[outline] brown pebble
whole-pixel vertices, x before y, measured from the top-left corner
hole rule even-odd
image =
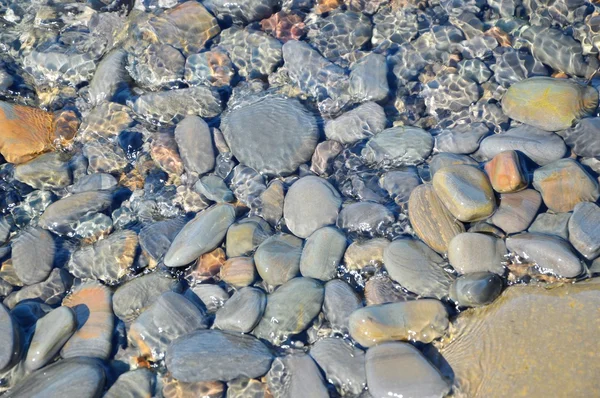
[[[218,248],[210,252],[201,255],[195,263],[186,273],[185,278],[191,286],[211,278],[218,274],[226,260],[226,256],[224,250],[220,248]]]
[[[235,257],[227,260],[224,264],[220,271],[220,276],[223,281],[237,288],[248,286],[257,278],[257,274],[253,259],[250,257]]]
[[[511,150],[502,152],[493,157],[493,159],[486,163],[485,170],[495,191],[501,193],[517,192],[526,188],[528,184],[528,177],[521,160],[516,152]]]
[[[172,135],[165,133],[159,133],[154,138],[151,145],[151,154],[152,158],[165,172],[179,176],[184,172],[184,166],[182,160],[178,152],[176,141]]]

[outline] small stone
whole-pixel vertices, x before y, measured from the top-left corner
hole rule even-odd
[[[209,127],[204,120],[196,116],[187,116],[176,125],[174,135],[184,166],[187,172],[194,172],[200,175],[204,174],[212,170],[215,164],[215,155],[213,147],[213,139]]]
[[[568,224],[569,234],[569,239],[572,245],[588,260],[593,260],[600,255],[600,209],[595,203],[583,202],[576,205]]]
[[[235,198],[233,194],[223,180],[223,179],[215,175],[208,175],[199,179],[194,186],[195,191],[201,194],[209,200],[219,203],[228,202],[234,202]]]
[[[231,332],[216,330],[199,330],[176,339],[169,347],[166,356],[166,365],[173,377],[184,382],[194,382],[216,380],[228,381],[240,377],[252,378],[261,376],[267,373],[273,360],[273,356],[267,347],[259,340],[252,336]],[[204,361],[196,360],[200,355]]]
[[[193,266],[186,270],[185,278],[188,283],[192,286],[214,277],[219,274],[220,271],[226,261],[226,255],[224,249],[218,248],[210,252],[204,254],[200,256]]]
[[[353,232],[370,236],[386,233],[384,232],[395,221],[395,217],[391,210],[380,204],[371,202],[358,202],[347,205],[340,211],[337,222],[337,226],[346,232]]]
[[[517,152],[511,150],[499,153],[490,161],[486,163],[485,170],[495,191],[501,193],[507,193],[516,192],[525,189],[528,184],[528,176]]]
[[[282,182],[278,180],[273,180],[268,186],[260,195],[261,208],[257,213],[259,215],[273,226],[277,225],[283,216],[284,198],[284,191]]]
[[[279,233],[273,236],[264,241],[258,248],[254,256],[254,260],[259,274],[264,281],[271,285],[277,286],[285,283],[296,276],[299,272],[300,262],[302,251],[302,240],[292,235]]]
[[[503,264],[506,260],[505,256],[507,253],[506,246],[503,240],[486,234],[469,232],[462,233],[453,238],[448,249],[448,259],[450,263],[459,273],[464,274],[485,271],[492,272],[501,275],[505,272]]]
[[[14,171],[14,177],[16,180],[26,184],[36,189],[49,190],[62,188],[71,184],[72,179],[68,163],[63,159],[63,155],[58,152],[50,152],[39,156],[26,163],[16,165]]]
[[[163,170],[167,173],[179,176],[184,172],[184,165],[178,150],[177,143],[173,135],[166,133],[158,133],[153,138],[151,145],[150,154],[152,158],[159,166]]]
[[[317,230],[306,239],[302,253],[300,264],[300,273],[304,276],[326,281],[333,279],[337,275],[338,266],[346,249],[346,236],[340,231],[333,227],[325,227]]]
[[[429,164],[429,171],[432,178],[437,172],[439,170],[445,167],[456,165],[469,165],[477,167],[480,165],[470,157],[466,155],[460,155],[449,153],[440,153],[433,155]]]
[[[576,161],[572,159],[561,159],[538,169],[534,171],[533,184],[536,190],[541,193],[544,203],[549,209],[557,213],[566,212],[573,210],[576,204],[582,202],[595,202],[600,196],[600,192],[597,181],[589,175],[587,171]]]
[[[141,49],[136,49],[128,55],[129,64],[127,68],[130,75],[135,81],[139,85],[150,90],[155,90],[168,89],[178,86],[176,84],[182,80],[184,72],[185,58],[179,50],[167,44],[151,43],[148,47]]]
[[[186,223],[185,218],[175,218],[169,220],[159,221],[148,225],[141,229],[138,237],[141,248],[153,259],[157,261],[167,252],[172,242],[177,235]]]
[[[63,198],[53,203],[46,208],[39,220],[39,225],[44,228],[60,234],[72,231],[69,225],[92,213],[102,211],[109,207],[112,201],[112,193],[104,191],[90,191],[71,195]]]
[[[252,217],[243,219],[229,227],[226,237],[226,251],[228,257],[235,257],[247,255],[252,252],[263,242],[273,234],[272,229],[268,223],[260,218],[256,217]]]
[[[2,305],[0,305],[0,336],[3,342],[0,346],[0,370],[4,372],[13,367],[21,359],[23,339],[22,332],[16,321],[8,310]]]
[[[493,190],[487,177],[483,172],[473,166],[465,165],[456,165],[443,168],[436,173],[433,179],[433,187],[435,192],[451,213],[459,220],[465,222],[477,221],[489,217],[496,209],[496,205]]]
[[[230,299],[225,304],[225,305],[216,312],[214,327],[220,329],[243,333],[250,333],[258,323],[263,315],[267,301],[267,297],[261,290],[251,287],[244,287],[234,293]]]
[[[190,55],[186,60],[184,76],[186,81],[192,86],[206,84],[218,87],[222,87],[230,85],[232,79],[235,75],[235,70],[230,58],[223,49],[217,47],[212,50]]]
[[[440,131],[435,137],[435,148],[441,153],[469,154],[475,152],[479,147],[479,145],[483,138],[489,134],[490,130],[484,123],[461,124],[451,129],[445,129]]]
[[[37,321],[35,331],[29,347],[25,363],[27,370],[32,371],[36,370],[44,366],[51,361],[76,330],[77,324],[76,318],[74,312],[68,307],[61,306],[52,311],[42,318]]]
[[[331,140],[327,140],[318,144],[316,147],[311,160],[311,172],[323,177],[328,176],[332,171],[335,158],[341,153],[344,148],[343,145],[336,141]]]
[[[409,126],[403,127],[395,127],[387,129],[377,134],[368,141],[361,154],[366,163],[378,166],[394,167],[420,164],[429,156],[433,148],[433,138],[431,134],[420,128]]]
[[[41,228],[27,227],[12,242],[12,261],[14,269],[20,281],[27,285],[39,283],[45,280],[53,269],[55,250],[55,244],[51,234],[47,231]]]
[[[541,205],[542,201],[540,194],[536,191],[532,189],[528,189],[514,193],[506,193],[500,195],[500,203],[498,209],[490,219],[490,221],[507,233],[515,233],[524,231],[530,226],[538,211]]]
[[[77,180],[75,184],[70,187],[70,192],[74,193],[79,193],[89,191],[95,191],[104,190],[108,191],[116,187],[118,183],[116,179],[111,174],[105,173],[96,173],[92,174],[83,176]]]
[[[177,30],[173,31],[169,30],[170,35],[157,35],[161,39],[174,41],[173,45],[183,49],[185,53],[190,54],[196,53],[202,49],[208,40],[220,33],[220,29],[218,23],[214,16],[207,10],[203,4],[193,1],[186,1],[166,11],[164,15],[166,19]]]
[[[205,307],[207,312],[213,314],[217,311],[229,300],[229,294],[224,289],[217,285],[213,284],[200,284],[186,291],[186,296],[189,298],[193,297],[200,300]]]
[[[533,232],[551,235],[555,235],[565,240],[569,240],[568,224],[572,213],[551,213],[547,212],[539,214],[528,229],[529,232]]]
[[[252,257],[234,257],[228,259],[223,265],[220,270],[220,276],[221,280],[236,288],[239,288],[251,285],[257,277],[257,272]]]
[[[316,361],[319,366],[323,370],[328,381],[335,385],[339,393],[343,395],[359,395],[366,385],[365,362],[365,353],[361,350],[349,344],[342,339],[330,337],[320,340],[313,345],[309,352],[310,356]]]
[[[348,334],[348,320],[350,315],[356,310],[362,307],[362,300],[348,283],[340,279],[333,279],[325,284],[325,288],[323,306],[323,313],[330,324],[333,330],[344,334]]]
[[[428,343],[443,335],[448,327],[448,315],[442,303],[434,299],[422,299],[418,300],[393,303],[365,307],[357,310],[349,318],[350,334],[355,341],[363,346],[368,347],[387,341],[400,340]]]
[[[406,301],[410,297],[407,293],[403,291],[401,286],[398,284],[393,282],[388,276],[382,275],[376,275],[366,280],[364,291],[365,301],[367,306],[373,306],[382,304]]]
[[[352,144],[363,139],[368,138],[379,133],[384,130],[387,122],[384,110],[381,106],[374,102],[368,102],[343,114],[337,118],[326,122],[324,130],[328,139],[336,141],[342,144]]]
[[[317,366],[311,357],[305,354],[291,354],[283,357],[279,357],[274,360],[271,368],[266,377],[270,392],[275,396],[280,397],[298,397],[325,398],[329,396],[325,383]]]
[[[265,19],[260,22],[262,30],[272,35],[284,43],[290,40],[298,40],[305,34],[305,25],[303,21],[303,16],[294,11],[290,12],[284,11],[280,11]]]
[[[364,240],[357,240],[351,243],[347,248],[344,255],[344,265],[350,270],[359,270],[368,267],[380,267],[383,263],[383,254],[385,249],[390,243],[386,238],[375,238],[374,239]]]
[[[373,52],[358,61],[352,65],[350,73],[350,84],[349,91],[351,95],[359,101],[381,101],[386,99],[389,93],[389,87],[387,79],[388,69],[385,55]]]
[[[156,374],[149,369],[141,368],[122,373],[104,396],[106,398],[120,398],[124,397],[139,398],[143,397],[154,396],[156,384]]]
[[[130,95],[129,86],[131,78],[126,68],[127,58],[127,53],[124,49],[120,48],[112,51],[104,56],[102,60],[99,64],[90,82],[89,91],[90,102],[96,105],[105,101],[113,101],[120,102],[122,98]]]
[[[501,277],[494,273],[486,272],[475,272],[460,276],[455,280],[450,288],[450,296],[459,306],[468,307],[476,307],[488,305],[496,299],[502,291],[503,287],[503,281]]]

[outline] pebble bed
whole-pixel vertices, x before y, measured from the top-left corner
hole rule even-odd
[[[313,398],[324,397],[557,397],[598,396],[600,277],[600,136],[599,97],[600,5],[583,0],[187,0],[82,0],[34,1],[6,0],[0,4],[0,392],[5,397]]]

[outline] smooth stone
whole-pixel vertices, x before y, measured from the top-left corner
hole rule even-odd
[[[17,291],[14,291],[5,298],[3,302],[8,308],[12,308],[20,302],[29,299],[35,299],[51,305],[59,303],[71,286],[72,278],[68,272],[64,269],[54,268],[46,280],[37,284],[26,286]]]
[[[309,352],[310,355],[324,372],[327,380],[333,384],[341,395],[359,395],[366,386],[365,359],[365,353],[342,339],[329,337],[318,341],[312,346]]]
[[[105,191],[88,191],[61,198],[61,199],[49,205],[45,210],[39,220],[39,225],[44,228],[60,234],[69,232],[71,224],[90,214],[102,211],[109,207],[112,201],[112,193]]]
[[[369,306],[405,301],[409,298],[408,294],[403,291],[401,286],[393,281],[386,275],[375,275],[367,280],[364,287],[365,304]]]
[[[349,93],[355,98],[360,101],[381,101],[386,99],[389,93],[389,87],[387,79],[388,70],[386,56],[372,52],[353,64],[349,76]]]
[[[55,253],[55,243],[50,232],[40,228],[26,227],[12,242],[12,263],[17,276],[26,285],[31,285],[42,282],[46,280],[53,268]]]
[[[249,257],[234,257],[228,259],[222,266],[219,273],[221,280],[234,287],[239,288],[251,285],[257,277],[257,273],[253,258]]]
[[[545,205],[554,212],[558,213],[572,211],[577,203],[584,202],[595,202],[600,196],[600,192],[598,182],[576,161],[572,159],[561,159],[538,169],[534,171],[533,182],[535,189],[541,193]]]
[[[198,330],[175,340],[168,348],[166,356],[166,367],[176,379],[186,382],[194,382],[216,380],[229,381],[239,377],[253,378],[262,376],[268,372],[273,360],[273,355],[264,343],[252,336],[231,332],[216,330]],[[197,358],[204,358],[199,362]]]
[[[182,49],[185,55],[193,54],[199,52],[211,38],[217,35],[220,31],[217,19],[207,9],[206,5],[201,4],[194,1],[186,1],[166,11],[163,15],[168,23],[172,25],[175,29],[168,29],[165,35],[158,35],[162,39],[175,46]]]
[[[337,226],[346,232],[352,233],[352,232],[371,236],[384,233],[385,229],[389,227],[396,220],[393,212],[386,207],[380,204],[371,202],[357,202],[346,205],[340,212],[337,221]]]
[[[339,279],[334,279],[329,281],[325,285],[323,305],[322,311],[325,317],[329,322],[333,330],[346,334],[348,333],[348,319],[353,312],[363,306],[362,300],[359,296],[349,284],[343,280]]]
[[[251,217],[243,219],[228,228],[226,238],[226,252],[228,257],[237,257],[246,255],[254,251],[260,244],[273,235],[273,230],[267,222],[258,217]]]
[[[442,200],[438,197],[431,184],[424,184],[415,188],[411,194],[408,205],[408,212],[410,223],[416,235],[435,251],[439,253],[443,253],[447,252],[450,241],[457,235],[465,231],[463,224],[454,217],[445,206]]]
[[[479,147],[481,140],[490,133],[489,128],[483,123],[472,123],[459,125],[451,129],[445,129],[440,131],[435,137],[435,148],[441,153],[469,154],[475,152]]]
[[[507,238],[506,245],[508,250],[515,253],[530,263],[534,263],[544,272],[550,272],[560,277],[571,278],[579,276],[583,271],[583,267],[579,259],[568,242],[556,236],[533,233],[523,233]]]
[[[263,191],[260,195],[261,208],[258,214],[272,226],[276,226],[283,216],[284,198],[284,192],[283,183],[278,180],[272,180],[269,184],[266,190]]]
[[[600,349],[599,341],[595,338],[600,327],[600,318],[589,315],[595,313],[600,305],[600,292],[597,277],[584,283],[564,284],[549,288],[533,285],[512,285],[491,305],[462,312],[453,323],[453,333],[442,342],[441,354],[454,375],[454,389],[469,397],[496,397],[517,396],[546,397],[560,395],[567,397],[594,394],[600,390],[597,378],[597,364],[590,362],[590,355]],[[524,373],[523,369],[533,369]]]
[[[387,341],[399,340],[429,343],[445,333],[449,323],[446,309],[440,301],[433,299],[419,299],[419,300],[391,303],[365,307],[357,310],[349,317],[350,335],[355,341],[363,346],[368,347]]]
[[[275,359],[266,377],[270,392],[276,397],[298,397],[325,398],[329,396],[325,383],[319,369],[311,357],[306,354],[291,354],[283,357],[279,357]]]
[[[337,141],[329,140],[318,143],[311,159],[311,164],[310,171],[318,176],[325,177],[329,176],[333,171],[333,165],[336,157],[341,153],[344,148],[344,146]]]
[[[14,177],[16,180],[26,184],[36,189],[49,190],[62,188],[71,184],[72,178],[68,163],[63,159],[63,155],[59,152],[51,152],[42,155],[23,164],[16,165],[14,171]]]
[[[204,176],[198,180],[194,186],[195,191],[206,197],[208,199],[218,203],[229,202],[233,202],[235,199],[234,195],[224,182],[223,179],[215,175],[207,175],[209,176]]]
[[[433,155],[429,164],[429,168],[431,177],[433,177],[437,172],[439,170],[445,167],[456,165],[469,165],[473,166],[478,167],[478,163],[473,159],[467,155],[463,155],[448,153],[440,153]]]
[[[36,322],[54,309],[50,306],[41,302],[33,300],[27,300],[16,305],[10,312],[11,315],[20,327],[27,333],[34,332]]]
[[[186,224],[186,219],[179,217],[177,218],[160,221],[147,225],[140,230],[138,237],[140,246],[150,257],[156,261],[160,260],[162,256],[166,253],[177,235]]]
[[[386,238],[374,238],[373,239],[363,240],[356,240],[348,246],[344,254],[344,265],[350,270],[359,270],[368,267],[380,267],[383,263],[383,254],[385,249],[390,243]]]
[[[525,189],[528,185],[529,181],[527,173],[517,152],[511,150],[499,153],[490,161],[485,164],[485,171],[489,178],[493,188],[496,192],[503,193],[510,193],[519,191]]]
[[[569,236],[569,240],[575,249],[587,259],[592,260],[600,255],[600,209],[595,203],[583,202],[576,205],[568,224]]]
[[[444,397],[450,392],[451,384],[442,375],[439,370],[434,367],[419,350],[410,344],[397,342],[388,342],[369,349],[366,354],[365,365],[368,389],[373,398],[401,397],[424,398]]]
[[[139,49],[134,49],[128,56],[128,72],[138,85],[146,89],[154,91],[176,87],[178,82],[182,80],[184,72],[185,58],[179,50],[167,44],[152,43],[146,47]]]
[[[80,178],[69,188],[70,192],[74,193],[79,193],[88,191],[109,190],[113,189],[117,186],[118,182],[115,177],[110,174],[106,173],[95,173],[93,174],[85,175]]]
[[[528,189],[514,193],[506,193],[500,195],[500,203],[497,210],[490,219],[490,221],[507,233],[510,234],[524,231],[531,225],[542,203],[542,199],[539,193],[533,189]]]
[[[318,229],[328,225],[334,224],[337,218],[342,201],[340,196],[336,189],[328,182],[324,179],[314,176],[307,176],[298,180],[289,188],[284,200],[283,214],[287,226],[294,235],[305,239]]]
[[[61,349],[61,356],[66,359],[82,356],[93,357],[101,359],[108,359],[112,350],[112,339],[114,324],[114,315],[112,311],[112,293],[110,289],[96,282],[89,282],[78,287],[67,297],[63,301],[62,305],[70,308],[74,311],[77,321],[77,330]]]
[[[157,361],[163,358],[169,344],[180,336],[184,336],[198,329],[207,329],[208,321],[203,313],[190,301],[182,295],[172,291],[168,291],[159,296],[154,302],[133,321],[129,330],[128,337],[133,344],[139,349],[141,355],[152,361]]]
[[[384,251],[383,258],[386,269],[391,278],[397,282],[403,287],[419,296],[436,298],[441,299],[447,296],[449,287],[453,280],[453,276],[442,268],[446,264],[443,258],[421,241],[412,239],[399,239],[390,243]]]
[[[496,226],[485,221],[480,221],[475,223],[471,224],[467,232],[476,232],[488,234],[500,238],[506,238],[506,233]]]
[[[395,170],[389,171],[382,175],[379,182],[380,186],[387,191],[388,195],[393,199],[396,204],[402,206],[408,203],[411,193],[417,186],[421,184],[421,179],[415,167],[409,167],[403,170]]]
[[[448,259],[450,263],[459,273],[464,274],[475,272],[487,271],[502,275],[505,269],[502,263],[507,261],[505,257],[507,253],[506,246],[503,240],[487,234],[467,232],[458,235],[451,240],[448,250]]]
[[[503,287],[503,281],[501,277],[494,273],[488,272],[475,272],[459,276],[453,283],[450,288],[450,296],[459,306],[468,307],[477,307],[487,305],[491,303],[501,294]]]
[[[234,293],[230,299],[217,311],[215,316],[214,327],[220,329],[243,333],[247,333],[251,332],[260,320],[264,312],[267,301],[267,298],[263,291],[253,287],[244,287]]]
[[[279,233],[265,240],[258,248],[255,253],[254,258],[257,270],[262,279],[269,284],[275,286],[282,285],[297,275],[299,271],[303,241],[295,236],[288,234]]]
[[[344,113],[335,119],[329,120],[326,122],[324,130],[328,140],[333,140],[343,144],[352,144],[363,139],[368,138],[379,133],[384,130],[387,122],[384,110],[381,106],[374,102],[367,102],[349,111]]]
[[[53,398],[76,397],[92,397],[96,398],[102,396],[106,379],[105,372],[102,362],[93,358],[79,357],[61,360],[34,372],[29,375],[11,389],[7,396],[11,398]]]
[[[90,102],[93,104],[99,104],[105,100],[110,101],[117,100],[129,94],[129,85],[131,78],[126,68],[127,60],[127,51],[121,48],[118,48],[105,55],[101,62],[98,65],[93,77],[90,82],[89,91]]]
[[[320,282],[310,278],[299,277],[291,280],[281,286],[269,296],[264,314],[256,328],[252,333],[259,338],[265,339],[277,345],[284,341],[290,336],[302,332],[320,312],[324,297],[324,287]]]
[[[185,168],[187,172],[194,172],[200,175],[204,174],[212,170],[215,164],[215,153],[213,147],[213,139],[209,127],[205,121],[197,116],[187,116],[177,124],[174,132],[174,136]]]
[[[191,291],[194,297],[198,298],[206,308],[208,313],[214,313],[224,305],[230,298],[228,293],[224,289],[217,285],[211,284],[202,284],[192,287]],[[191,290],[186,290],[186,296],[190,291]]]
[[[169,174],[180,176],[184,173],[184,165],[178,150],[177,144],[173,135],[164,132],[160,132],[153,137],[150,148],[150,153],[151,157],[163,171]]]
[[[0,298],[3,298],[9,295],[13,290],[13,286],[9,283],[2,279],[0,279]]]
[[[234,155],[241,163],[250,167],[265,175],[288,175],[294,172],[300,164],[308,162],[311,158],[319,138],[319,133],[315,117],[297,100],[273,96],[247,100],[238,107],[233,108],[222,118],[221,129],[229,147]]]
[[[594,87],[582,85],[570,79],[558,79],[546,77],[534,77],[512,84],[502,98],[502,108],[505,114],[514,120],[549,131],[555,131],[569,128],[578,120],[593,113],[598,105],[598,92]]]
[[[15,319],[5,306],[0,305],[0,337],[3,343],[0,346],[0,371],[3,372],[13,367],[21,359],[22,353],[22,346],[24,337]]]
[[[209,51],[203,51],[199,53],[188,56],[186,60],[184,75],[185,80],[192,86],[204,84],[219,87],[229,86],[236,73],[233,63],[225,50],[221,48],[217,47]]]
[[[44,366],[51,361],[77,329],[77,322],[74,311],[68,307],[61,306],[55,309],[37,321],[35,331],[29,347],[25,361],[25,366],[28,371],[34,371]]]
[[[418,127],[406,126],[404,127],[395,127],[387,129],[377,134],[368,141],[364,149],[362,150],[361,155],[368,164],[373,164],[379,166],[392,166],[396,167],[401,166],[416,165],[422,163],[430,154],[433,148],[433,138],[430,133]]]
[[[228,204],[219,204],[197,214],[195,218],[187,223],[180,231],[174,239],[164,258],[164,264],[169,267],[179,267],[190,263],[203,254],[214,250],[223,240],[230,225],[234,223],[235,219],[235,211],[234,207]]]
[[[146,368],[139,368],[121,374],[115,382],[105,394],[103,398],[140,398],[151,397],[155,395],[156,379],[155,373]]]
[[[139,276],[134,279],[130,280],[118,287],[113,296],[113,311],[117,317],[125,322],[131,322],[136,319],[138,315],[149,307],[164,293],[170,291],[176,291],[180,289],[180,285],[177,279],[172,278],[168,273],[159,271],[153,273]]]
[[[538,215],[529,228],[527,232],[555,235],[565,240],[569,239],[568,223],[571,217],[571,213],[550,213],[546,212]]]
[[[567,151],[567,147],[561,137],[554,133],[542,130],[532,126],[522,125],[501,133],[492,135],[485,138],[480,145],[480,152],[486,159],[491,159],[500,153],[511,150],[520,152],[541,166],[548,164],[564,157]]]
[[[317,230],[306,239],[302,253],[299,270],[303,276],[326,281],[333,279],[337,274],[338,266],[346,249],[346,236],[340,231],[333,227],[325,227]]]
[[[455,165],[446,167],[438,171],[433,178],[433,188],[440,199],[454,216],[459,220],[465,222],[477,221],[489,217],[496,209],[496,204],[493,190],[487,176],[480,170],[472,166],[466,165]]]
[[[600,144],[598,138],[600,135],[600,118],[597,117],[583,118],[576,126],[569,129],[557,132],[557,134],[561,135],[568,147],[572,149],[574,153],[580,156],[591,157],[596,157],[600,156]]]

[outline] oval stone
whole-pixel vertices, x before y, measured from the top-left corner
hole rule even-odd
[[[383,263],[383,254],[385,249],[390,243],[386,238],[375,238],[374,239],[362,240],[357,240],[351,243],[347,248],[344,254],[344,265],[350,270],[356,270],[368,267],[380,267]]]
[[[71,231],[70,225],[87,215],[104,210],[109,207],[112,201],[112,193],[105,191],[89,191],[71,195],[63,198],[49,205],[45,210],[39,220],[39,225],[43,228],[59,233],[66,233]]]
[[[293,354],[280,357],[275,359],[269,372],[266,376],[269,389],[274,396],[281,397],[296,397],[327,398],[329,395],[322,376],[317,366],[311,357],[305,354]]]
[[[358,348],[351,345],[342,339],[330,337],[317,341],[311,348],[309,354],[317,363],[324,372],[328,381],[335,385],[339,393],[343,395],[359,395],[366,385],[365,360],[365,353]]]
[[[486,305],[491,303],[499,296],[502,291],[503,285],[503,281],[501,277],[494,273],[486,272],[477,272],[466,274],[459,277],[455,280],[450,288],[450,296],[459,306],[472,307],[476,307]]]
[[[300,262],[300,271],[303,276],[310,277],[324,281],[332,280],[336,275],[339,263],[346,249],[346,236],[340,231],[333,227],[324,227],[314,232],[305,242]]]
[[[339,279],[333,279],[325,284],[323,307],[323,313],[325,317],[329,322],[333,331],[338,331],[344,334],[348,334],[348,319],[353,312],[363,306],[362,300],[359,296],[349,284],[343,280]]]
[[[343,114],[335,119],[327,121],[324,128],[327,138],[343,144],[351,144],[379,133],[384,130],[386,123],[386,118],[384,110],[381,106],[374,102],[367,102]]]
[[[46,279],[52,270],[54,261],[55,249],[55,244],[51,233],[41,228],[27,227],[12,241],[12,263],[17,276],[25,285],[30,285],[42,282]]]
[[[234,257],[243,256],[253,251],[265,240],[273,234],[272,229],[268,223],[259,217],[251,217],[243,219],[229,227],[226,238],[226,251],[228,257]]]
[[[522,191],[514,193],[507,193],[500,195],[500,203],[498,209],[490,219],[490,221],[507,233],[515,233],[524,231],[531,225],[541,205],[542,201],[540,194],[535,190],[531,189],[527,189]]]
[[[59,351],[76,330],[77,324],[76,318],[73,310],[68,307],[62,306],[52,311],[37,321],[35,331],[28,350],[25,365],[29,371],[34,371],[46,365]]]
[[[235,292],[229,300],[216,313],[214,324],[215,328],[237,332],[246,333],[250,332],[258,323],[264,312],[267,301],[267,297],[261,290],[251,287],[246,287]]]
[[[49,190],[62,188],[71,184],[72,178],[68,163],[63,159],[64,155],[59,152],[51,152],[42,155],[26,163],[15,166],[14,173],[14,178],[18,181],[22,182],[36,189]]]
[[[194,172],[201,175],[213,170],[215,163],[215,155],[213,147],[213,139],[209,127],[205,121],[197,116],[187,116],[177,124],[174,132],[174,136],[185,168],[187,172]]]
[[[277,286],[283,284],[296,276],[299,271],[300,262],[302,251],[302,240],[292,235],[280,233],[269,238],[262,243],[255,252],[254,259],[257,270],[262,279],[271,285]]]
[[[353,232],[363,234],[369,236],[383,234],[388,227],[395,221],[395,217],[392,211],[386,207],[378,203],[368,202],[358,202],[347,205],[342,209],[338,217],[337,226],[341,229],[347,232]]]
[[[600,207],[593,203],[583,202],[576,205],[568,224],[569,235],[569,239],[572,245],[588,260],[592,260],[600,255]]]

